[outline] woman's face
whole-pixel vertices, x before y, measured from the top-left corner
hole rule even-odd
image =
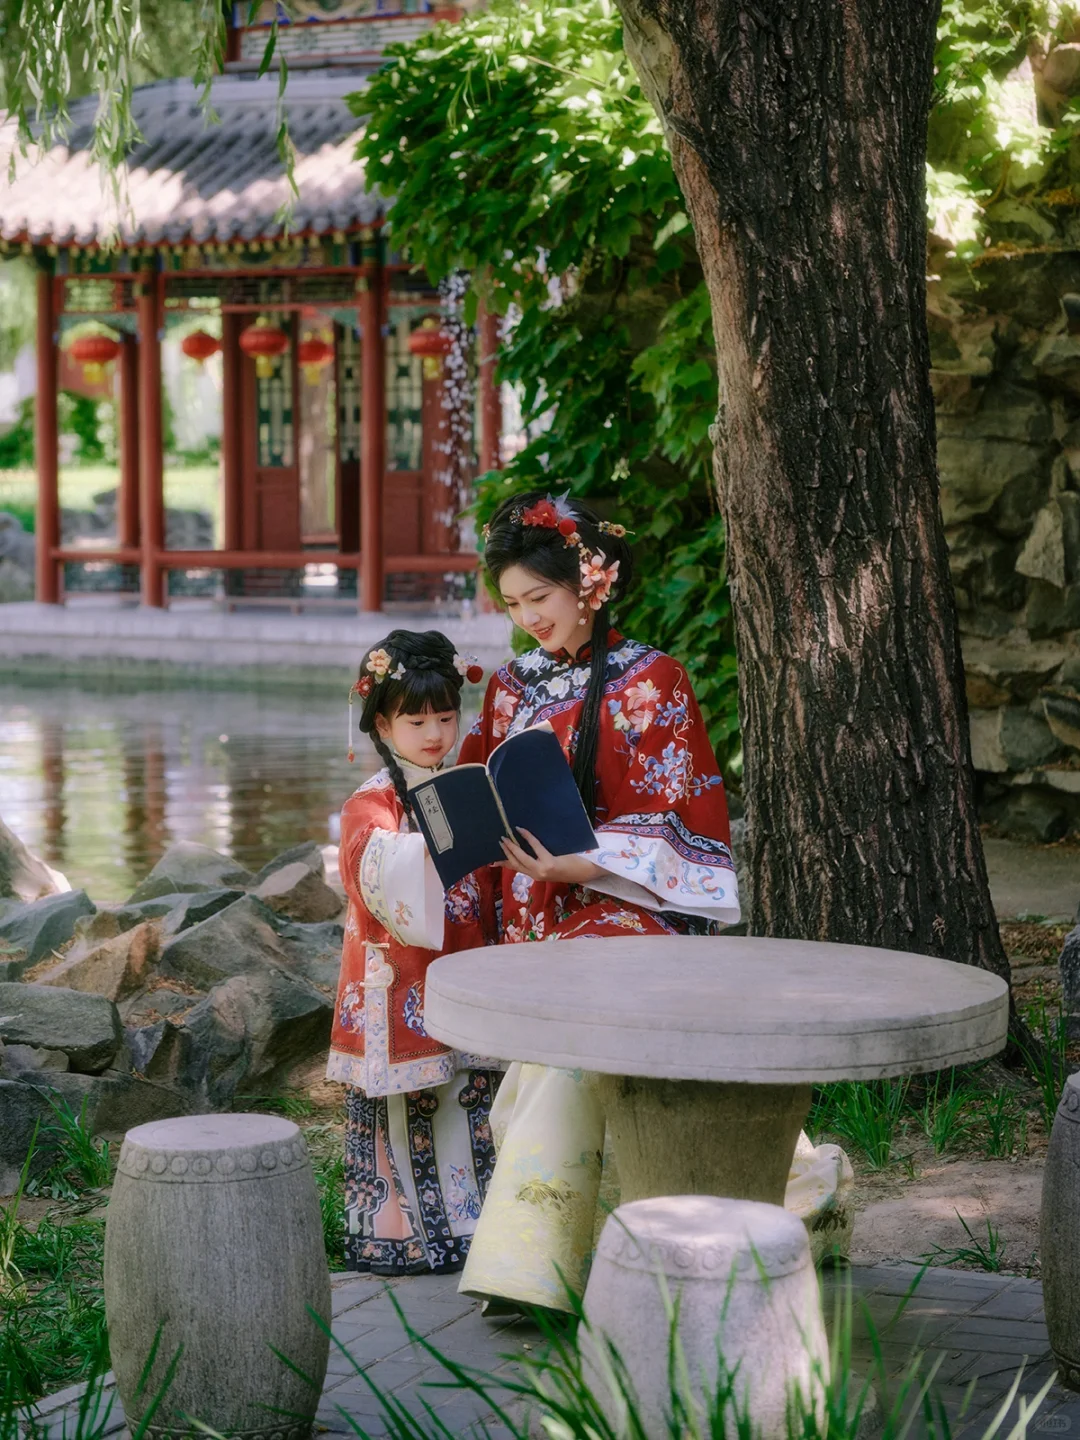
[[[457,710],[439,712],[427,711],[417,714],[399,713],[389,719],[382,715],[376,715],[375,724],[380,737],[404,759],[417,766],[430,767],[438,765],[453,748],[457,741],[459,716]]]
[[[499,581],[499,589],[508,613],[514,622],[531,636],[546,650],[553,653],[564,650],[573,655],[591,638],[594,615],[590,609],[579,609],[579,597],[575,591],[547,580],[520,565],[512,565],[502,572]]]

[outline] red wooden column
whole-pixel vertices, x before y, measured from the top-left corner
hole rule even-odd
[[[122,336],[118,368],[120,395],[119,464],[119,489],[117,519],[117,543],[120,548],[137,548],[140,542],[139,497],[138,346],[135,334],[126,331]]]
[[[243,327],[244,317],[236,313],[222,312],[222,361],[223,371],[222,422],[223,536],[223,548],[227,551],[240,551],[243,544],[243,459],[241,417],[241,352],[239,348],[239,336]]]
[[[54,280],[50,271],[42,269],[37,275],[37,325],[36,329],[37,391],[35,410],[35,454],[37,475],[36,544],[36,598],[40,603],[56,604],[59,600],[59,574],[57,565],[52,558],[52,550],[60,544],[58,420],[58,359],[56,335],[57,323]]]
[[[376,261],[369,269],[365,288],[358,297],[361,334],[361,449],[360,472],[360,541],[362,560],[358,589],[359,609],[367,613],[382,610],[384,587],[383,505],[385,470],[386,401],[385,391],[386,351],[383,327],[385,313],[382,268]]]
[[[502,422],[501,398],[495,375],[499,346],[499,316],[482,304],[478,315],[480,428],[479,469],[481,473],[502,468],[500,446]]]
[[[148,271],[142,273],[137,289],[137,306],[139,333],[138,379],[141,536],[141,602],[148,607],[162,608],[164,604],[163,574],[158,557],[164,546],[163,441],[160,334],[161,318],[156,273]]]

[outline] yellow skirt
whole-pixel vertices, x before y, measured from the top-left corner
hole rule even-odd
[[[571,1296],[583,1294],[598,1232],[608,1212],[618,1203],[617,1182],[605,1144],[605,1115],[587,1073],[515,1062],[506,1073],[490,1114],[497,1161],[460,1281],[460,1291],[565,1311],[573,1310]],[[853,1172],[846,1156],[836,1145],[815,1146],[801,1134],[789,1178],[784,1205],[805,1222],[816,1262],[826,1255],[846,1255],[851,1241]]]

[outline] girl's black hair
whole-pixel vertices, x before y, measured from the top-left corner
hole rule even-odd
[[[600,516],[576,498],[569,502],[584,547],[592,554],[603,553],[607,564],[619,561],[618,579],[607,602],[596,611],[591,640],[590,675],[583,703],[573,761],[573,774],[591,823],[596,821],[596,763],[600,716],[606,680],[611,606],[626,595],[632,580],[633,565],[630,547],[624,538],[600,530]],[[577,593],[580,585],[580,552],[576,545],[568,545],[559,530],[521,523],[521,512],[545,498],[545,492],[536,491],[509,497],[501,503],[488,522],[484,550],[484,563],[496,587],[503,572],[517,564],[546,581]]]
[[[451,641],[439,631],[416,632],[395,629],[367,652],[361,664],[360,679],[371,676],[365,665],[370,654],[381,649],[390,656],[390,673],[375,685],[364,701],[359,720],[359,731],[368,735],[389,773],[396,792],[407,814],[412,817],[412,806],[404,775],[392,752],[376,729],[376,717],[381,715],[389,721],[399,714],[414,715],[430,712],[460,711],[464,679],[455,666],[455,648]],[[399,680],[390,677],[400,664],[406,672]]]

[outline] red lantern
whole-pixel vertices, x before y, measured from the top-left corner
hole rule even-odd
[[[255,323],[244,330],[239,337],[239,344],[244,353],[255,360],[256,374],[262,379],[269,379],[274,373],[276,360],[289,349],[289,338],[286,333],[272,324],[268,318],[262,316]]]
[[[88,383],[95,385],[100,384],[104,377],[105,367],[116,359],[120,351],[120,345],[117,339],[109,335],[99,334],[92,334],[76,338],[71,344],[70,353],[73,360],[82,366],[84,376]]]
[[[202,365],[212,356],[221,350],[221,342],[203,330],[198,330],[185,336],[181,342],[181,349],[184,355]]]
[[[452,341],[450,335],[442,329],[438,317],[428,316],[422,321],[420,326],[410,334],[408,342],[410,353],[422,358],[424,378],[430,380],[437,379],[441,370],[442,358],[449,353],[452,347]]]
[[[333,346],[321,337],[313,336],[302,340],[298,347],[297,356],[307,382],[312,385],[317,384],[323,368],[332,362],[334,354]]]

